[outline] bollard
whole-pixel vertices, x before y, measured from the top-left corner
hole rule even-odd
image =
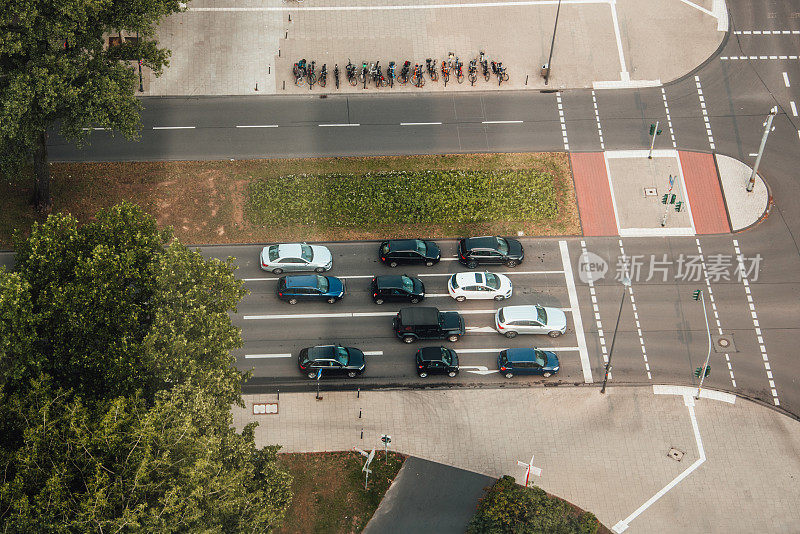
[[[288,21],[291,22],[292,22],[291,16],[290,12],[288,16]]]
[[[528,81],[529,75],[526,75],[525,85],[528,85]]]
[[[285,79],[283,82],[283,90],[285,90]]]
[[[357,388],[357,398],[360,398],[360,388],[361,387]]]
[[[359,413],[359,418],[362,418],[362,411],[360,408]]]
[[[285,33],[285,38],[289,39],[288,38],[288,29]]]
[[[271,74],[271,66],[268,66],[268,74]]]
[[[363,441],[363,427],[361,430],[361,438]]]
[[[258,91],[258,84],[256,81],[255,87],[255,91]]]
[[[280,395],[280,391],[278,387],[277,392],[277,399],[279,402]]]

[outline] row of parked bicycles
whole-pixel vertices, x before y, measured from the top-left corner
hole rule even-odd
[[[445,87],[452,77],[460,84],[466,79],[474,86],[480,76],[488,83],[494,75],[499,85],[510,79],[502,62],[489,61],[482,51],[479,56],[469,61],[465,75],[463,62],[452,53],[437,66],[437,59],[427,58],[424,65],[417,63],[412,66],[411,61],[405,61],[398,71],[398,64],[391,60],[385,70],[378,61],[369,65],[365,61],[359,68],[348,59],[344,74],[348,83],[355,87],[359,85],[366,89],[368,84],[374,84],[376,88],[393,87],[395,82],[401,85],[410,84],[421,88],[426,84],[425,73],[432,82],[438,82],[441,77]],[[328,75],[327,64],[323,64],[318,74],[315,62],[302,59],[293,65],[293,71],[296,86],[308,85],[311,90],[315,84],[326,88]],[[340,85],[340,69],[336,63],[333,70],[333,79],[337,90]]]

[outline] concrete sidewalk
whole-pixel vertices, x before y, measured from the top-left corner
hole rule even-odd
[[[450,51],[462,59],[466,76],[468,61],[484,50],[490,59],[503,62],[511,79],[499,89],[546,89],[539,72],[548,59],[557,6],[554,0],[413,0],[310,0],[306,1],[196,0],[189,3],[187,11],[165,19],[158,30],[159,43],[173,51],[170,64],[160,79],[145,72],[143,95],[240,95],[310,93],[307,86],[295,88],[291,65],[302,58],[328,64],[329,82],[326,90],[314,86],[315,93],[335,92],[332,75],[335,62],[342,72],[340,92],[365,91],[348,85],[343,70],[349,59],[358,66],[379,60],[385,69],[390,61],[424,63],[426,58],[444,59]],[[548,88],[557,89],[584,87],[604,88],[650,86],[673,80],[697,67],[717,49],[728,28],[725,0],[665,0],[655,4],[647,0],[562,0]],[[394,86],[393,91],[498,90],[496,77],[486,83],[481,76],[474,87],[451,80],[448,86],[428,80],[424,88]]]
[[[738,398],[734,404],[702,397],[693,407],[692,395],[654,394],[654,387],[612,387],[602,396],[597,388],[555,388],[385,391],[379,392],[323,392],[323,400],[315,400],[314,392],[281,394],[278,414],[253,415],[253,402],[277,402],[274,395],[246,396],[246,409],[233,409],[236,428],[257,420],[256,444],[280,444],[285,452],[326,451],[380,447],[379,435],[390,433],[394,450],[495,477],[510,474],[524,481],[524,470],[516,465],[535,455],[534,464],[544,470],[535,484],[597,515],[601,522],[618,531],[663,533],[710,532],[793,532],[800,523],[800,454],[800,423],[767,408]],[[683,454],[680,461],[667,455],[672,448]],[[666,489],[662,497],[647,503]]]

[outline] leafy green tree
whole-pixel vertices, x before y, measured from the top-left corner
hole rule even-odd
[[[158,76],[168,63],[169,51],[158,47],[155,37],[156,25],[161,18],[182,9],[179,0],[4,0],[0,8],[0,151],[0,164],[8,175],[18,172],[22,164],[32,160],[35,174],[34,202],[41,209],[49,209],[51,203],[47,154],[48,129],[57,124],[62,135],[69,140],[83,142],[91,131],[84,128],[101,127],[119,131],[127,137],[135,137],[140,127],[139,104],[134,95],[138,85],[136,69],[130,61],[140,60]],[[122,35],[123,31],[137,34],[140,40],[124,42],[119,46],[107,47],[104,36],[108,34]]]
[[[255,449],[252,425],[239,434],[232,430],[232,413],[204,389],[185,384],[159,393],[152,408],[139,396],[108,399],[91,408],[66,390],[54,388],[48,379],[34,381],[29,391],[12,395],[0,408],[4,418],[12,418],[23,428],[24,440],[20,447],[3,455],[3,478],[0,482],[0,531],[11,533],[157,532],[162,533],[195,532],[231,533],[268,532],[280,524],[291,499],[290,477],[277,467],[276,447]]]
[[[0,266],[0,393],[2,390],[7,378],[19,379],[24,360],[29,357],[34,345],[35,331],[31,322],[32,308],[29,283],[16,273],[8,273],[4,268]]]
[[[71,215],[52,214],[41,224],[35,224],[28,239],[17,239],[16,271],[29,288],[30,323],[35,332],[34,348],[25,359],[15,359],[10,377],[22,378],[22,384],[44,372],[63,387],[77,391],[87,401],[131,395],[138,390],[150,401],[157,391],[188,381],[215,392],[224,404],[239,402],[242,374],[237,371],[231,350],[242,345],[239,330],[233,325],[229,316],[245,293],[242,282],[234,277],[231,261],[207,260],[173,240],[170,231],[160,231],[152,217],[133,204],[125,203],[100,212],[95,221],[81,227]]]
[[[468,525],[468,534],[595,534],[600,524],[592,513],[587,512],[577,513],[566,501],[550,496],[538,487],[525,488],[517,484],[511,476],[503,476],[491,487],[479,504],[478,509]]]

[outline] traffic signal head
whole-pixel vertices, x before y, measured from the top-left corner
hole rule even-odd
[[[680,201],[675,204],[675,210],[676,212],[680,212],[682,208],[682,202]]]
[[[676,195],[674,194],[673,193],[670,197],[669,203],[672,204],[674,204],[676,200]]]
[[[655,124],[651,124],[650,127],[649,134],[652,135],[654,134],[656,130],[656,126]]]
[[[700,300],[700,298],[702,291],[700,290],[695,290],[692,294],[692,296],[693,300],[698,301]]]
[[[662,197],[662,204],[667,204],[669,195],[668,194],[664,194]]]
[[[662,129],[658,129],[656,132],[656,135],[661,135],[662,131]]]

